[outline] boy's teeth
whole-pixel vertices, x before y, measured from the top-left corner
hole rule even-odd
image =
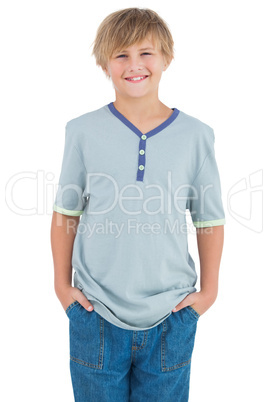
[[[140,80],[146,77],[134,77],[132,78],[127,78],[127,80],[134,80],[135,81]]]

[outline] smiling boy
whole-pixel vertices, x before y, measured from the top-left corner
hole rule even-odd
[[[115,52],[109,60],[104,70],[111,79],[115,88],[116,98],[113,106],[118,110],[142,132],[146,133],[159,125],[170,117],[173,111],[158,100],[158,90],[159,84],[162,74],[167,68],[170,62],[166,60],[162,53],[158,43],[150,37],[145,39],[139,43],[131,45],[125,50]]]
[[[131,8],[112,13],[101,23],[96,36],[93,52],[97,63],[111,80],[115,90],[115,101],[101,108],[78,117],[67,123],[64,153],[58,191],[55,200],[51,231],[51,237],[55,276],[55,291],[69,318],[70,328],[70,363],[75,400],[79,402],[92,401],[135,401],[188,402],[190,367],[198,318],[215,302],[218,288],[218,278],[223,242],[224,213],[221,198],[220,182],[214,152],[214,132],[209,126],[175,108],[170,108],[159,101],[158,92],[161,77],[173,59],[173,40],[167,25],[153,10]],[[188,251],[185,211],[190,211],[196,231],[200,261],[200,292],[195,289],[197,278],[194,263]],[[72,286],[72,272],[75,280]]]

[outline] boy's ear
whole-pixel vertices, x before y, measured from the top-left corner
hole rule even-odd
[[[108,70],[107,65],[106,67],[102,67],[103,72],[104,72],[108,79],[109,77],[110,79],[110,74]]]
[[[164,71],[166,71],[169,66],[170,63],[164,63],[163,70]]]
[[[164,59],[164,64],[163,71],[166,71],[169,66],[171,63],[172,59],[168,60],[165,58]]]
[[[163,69],[163,71],[166,71],[169,65],[168,63],[165,63]]]

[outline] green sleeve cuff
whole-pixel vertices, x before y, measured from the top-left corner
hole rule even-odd
[[[83,211],[79,211],[69,210],[59,207],[58,206],[54,204],[53,209],[54,211],[65,215],[74,216],[79,216],[83,214]]]
[[[220,226],[225,224],[225,219],[218,219],[220,220],[205,221],[201,221],[193,222],[193,223],[196,228],[200,228],[216,226]]]

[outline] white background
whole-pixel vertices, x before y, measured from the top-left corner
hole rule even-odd
[[[175,41],[175,59],[163,77],[160,88],[161,101],[200,119],[214,128],[216,155],[221,176],[223,199],[227,219],[225,245],[221,268],[219,296],[216,303],[199,321],[192,367],[190,402],[268,401],[266,364],[267,358],[267,223],[263,214],[267,168],[266,137],[268,133],[267,112],[267,41],[268,33],[265,1],[227,0],[221,2],[213,0],[163,1],[158,0],[98,2],[86,0],[56,0],[36,1],[25,0],[7,2],[1,6],[1,183],[2,187],[1,308],[1,377],[0,399],[6,402],[22,400],[29,402],[73,402],[69,368],[68,345],[68,320],[54,293],[52,256],[50,246],[50,227],[53,203],[62,160],[66,121],[98,108],[114,100],[114,92],[111,84],[96,65],[91,53],[96,30],[101,21],[111,12],[126,7],[148,7],[159,13],[168,23]],[[193,257],[198,262],[194,235],[189,235],[190,246]]]

